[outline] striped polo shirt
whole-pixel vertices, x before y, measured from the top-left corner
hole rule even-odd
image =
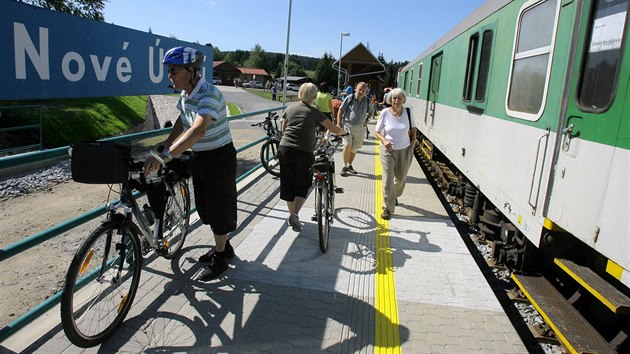
[[[193,151],[204,151],[213,150],[230,143],[232,140],[228,122],[226,105],[222,93],[214,86],[210,84],[202,77],[188,97],[182,92],[177,105],[183,125],[184,131],[190,129],[197,114],[202,115],[208,115],[215,120],[209,124],[203,138],[201,139],[192,147]]]

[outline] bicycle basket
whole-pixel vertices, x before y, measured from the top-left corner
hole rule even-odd
[[[129,163],[131,155],[130,146],[116,142],[83,142],[72,145],[71,167],[72,177],[74,181],[82,183],[93,184],[108,184],[121,183],[127,181],[129,176]]]

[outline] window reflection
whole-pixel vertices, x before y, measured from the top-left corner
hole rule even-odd
[[[587,50],[578,100],[582,106],[588,110],[601,110],[607,108],[612,103],[617,82],[618,72],[622,53],[621,51],[625,27],[628,4],[628,0],[610,0],[597,2],[591,26],[590,37],[587,46]]]

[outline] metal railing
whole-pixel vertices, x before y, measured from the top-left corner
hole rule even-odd
[[[0,263],[5,260],[42,243],[77,227],[106,213],[106,206],[101,206],[67,221],[32,235],[20,241],[10,245],[0,250]],[[62,292],[59,291],[0,330],[0,341],[2,341],[35,319],[60,302]],[[30,163],[48,160],[67,156],[69,146],[0,158],[0,170]],[[106,141],[131,142],[168,134],[173,128],[165,128],[157,130],[120,136],[101,140]],[[230,117],[230,121],[237,120],[252,116],[269,113],[285,109],[287,107],[279,107],[246,113]],[[261,143],[267,140],[267,135],[244,146],[237,148],[237,154]],[[259,163],[236,179],[237,184],[263,166]]]
[[[37,143],[30,143],[13,147],[1,148],[0,146],[0,154],[13,153],[25,150],[39,149],[40,151],[43,147],[43,135],[42,106],[38,105],[24,105],[20,106],[4,106],[0,107],[0,117],[2,116],[1,112],[24,109],[37,109],[38,112],[37,117],[37,124],[27,124],[0,128],[0,133],[8,133],[8,136],[15,132],[34,130],[38,131]]]

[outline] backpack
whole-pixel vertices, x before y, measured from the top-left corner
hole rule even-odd
[[[366,99],[368,107],[367,112],[368,117],[369,117],[371,109],[370,108],[370,103],[369,96],[365,96],[364,98]],[[350,97],[348,106],[351,108],[353,103],[354,97],[355,99],[355,94],[352,94]],[[344,113],[349,114],[349,110],[346,112]],[[374,109],[375,111],[375,108]]]
[[[341,105],[342,101],[337,98],[333,98],[332,100],[333,112],[333,120],[336,122],[338,112]]]

